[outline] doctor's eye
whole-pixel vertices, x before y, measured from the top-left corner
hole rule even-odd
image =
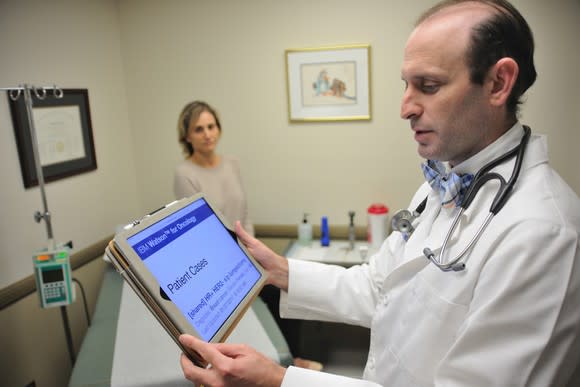
[[[432,82],[423,82],[421,85],[421,89],[423,93],[428,94],[434,94],[439,90],[440,86],[439,84]]]

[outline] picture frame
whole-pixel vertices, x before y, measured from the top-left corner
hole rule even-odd
[[[38,151],[44,182],[50,182],[97,169],[89,101],[87,89],[62,89],[62,96],[58,97],[50,91],[46,92],[43,97],[32,92],[32,114],[38,146]],[[15,100],[9,98],[10,108],[24,187],[27,189],[38,185],[38,180],[25,99],[23,95]]]
[[[342,121],[371,120],[370,58],[371,49],[369,44],[354,44],[350,45],[333,46],[314,48],[290,49],[285,50],[288,109],[289,122]]]

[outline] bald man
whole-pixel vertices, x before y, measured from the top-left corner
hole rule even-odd
[[[236,225],[238,236],[269,274],[268,282],[281,289],[281,315],[285,317],[341,322],[371,328],[369,355],[362,380],[291,367],[286,370],[245,345],[208,344],[185,334],[180,339],[183,344],[197,351],[212,365],[208,368],[197,367],[182,355],[181,364],[186,379],[208,386],[433,386],[566,386],[579,359],[580,285],[580,199],[548,164],[546,139],[530,134],[517,117],[522,94],[534,83],[536,76],[533,60],[534,43],[530,28],[519,12],[506,0],[484,1],[443,1],[421,15],[406,45],[401,74],[405,87],[401,105],[401,117],[409,121],[419,155],[427,160],[421,167],[427,179],[409,203],[411,212],[424,203],[424,209],[413,223],[414,231],[394,231],[367,264],[346,268],[280,257]],[[506,201],[491,221],[487,218],[499,188],[497,176],[514,183]],[[492,162],[493,179],[483,184],[477,172]],[[459,214],[470,186],[480,188],[463,214]],[[442,254],[442,246],[458,213],[460,220]],[[488,225],[472,246],[468,245],[484,224]],[[514,148],[519,155],[503,158]]]

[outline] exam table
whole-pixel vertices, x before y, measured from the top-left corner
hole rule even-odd
[[[179,363],[180,349],[111,265],[106,269],[91,325],[87,332],[77,357],[69,383],[69,387],[88,386],[113,386],[117,387],[142,386],[191,386],[191,383],[184,379]],[[258,296],[229,337],[227,342],[248,344],[275,361],[285,366],[292,364],[292,356],[284,338],[269,310]]]

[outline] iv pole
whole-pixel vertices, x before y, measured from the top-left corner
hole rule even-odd
[[[23,93],[25,102],[27,117],[31,138],[32,148],[39,188],[40,189],[44,212],[36,211],[34,215],[35,222],[40,223],[43,219],[45,222],[48,241],[48,249],[52,250],[56,249],[56,244],[54,239],[51,221],[51,215],[49,211],[46,196],[44,178],[40,161],[36,132],[32,115],[33,104],[32,97],[32,91],[38,99],[45,99],[48,94],[48,90],[51,90],[54,97],[60,99],[64,94],[62,90],[55,85],[46,87],[37,87],[25,84],[17,87],[9,88],[0,88],[0,90],[8,91],[9,97],[12,101],[16,101]],[[70,358],[73,366],[75,362],[75,357],[67,311],[65,306],[61,304],[60,308],[64,326],[66,340]]]

